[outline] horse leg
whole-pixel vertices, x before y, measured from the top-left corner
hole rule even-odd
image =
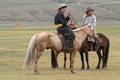
[[[105,54],[104,52],[105,58],[104,56],[105,62],[104,63],[104,67],[107,68],[107,65],[109,53],[109,49],[110,43],[109,45],[109,41],[108,39],[108,43],[106,47],[107,48],[103,48],[105,49]]]
[[[104,49],[102,49],[103,56],[102,61],[102,68],[106,67],[105,66],[105,54],[106,54]]]
[[[100,50],[97,51],[98,59],[99,59],[98,62],[96,69],[100,69],[100,65],[102,56]]]
[[[67,58],[66,53],[64,53],[64,69],[66,69],[66,62]]]
[[[39,74],[38,67],[37,68],[39,58],[40,58],[44,50],[40,51],[41,50],[38,50],[36,55],[35,58],[34,71],[36,75]]]
[[[91,68],[89,66],[89,64],[88,53],[89,52],[85,52],[86,57],[87,69]]]
[[[79,53],[81,57],[82,65],[81,70],[83,70],[85,66],[84,65],[84,56],[83,52],[79,52]]]
[[[57,59],[59,54],[59,52],[55,51],[54,51],[56,64],[56,67],[58,67],[58,63]]]
[[[73,52],[71,53],[70,54],[70,69],[71,73],[75,74],[73,73],[75,73],[74,66],[74,61],[76,53],[77,52]]]
[[[57,68],[58,66],[58,64],[56,60],[54,50],[51,50],[51,64],[52,68]]]

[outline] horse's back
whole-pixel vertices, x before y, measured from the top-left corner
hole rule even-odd
[[[109,43],[109,38],[102,33],[97,33],[99,39],[99,43],[103,44],[106,45],[104,44],[108,45]]]
[[[58,44],[61,48],[61,41],[57,33],[56,32],[52,33],[54,32],[40,32],[42,33],[37,33],[36,40],[36,44],[45,46],[47,48],[54,48],[58,46]]]
[[[99,38],[103,38],[109,41],[109,38],[102,33],[97,33],[97,34]]]

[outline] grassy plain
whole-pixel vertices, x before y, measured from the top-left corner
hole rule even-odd
[[[76,55],[75,64],[75,68],[77,72],[77,74],[71,74],[69,70],[69,59],[67,62],[67,70],[64,70],[63,67],[63,55],[62,53],[60,54],[58,59],[59,67],[58,69],[53,69],[51,68],[50,57],[50,51],[48,50],[46,50],[39,61],[39,69],[41,74],[39,75],[34,75],[33,71],[24,71],[22,68],[23,63],[26,52],[27,46],[30,39],[34,33],[45,31],[50,31],[54,32],[56,28],[52,27],[48,27],[44,26],[45,27],[1,27],[0,30],[0,80],[120,80],[120,27],[114,27],[116,26],[110,27],[99,27],[98,26],[97,31],[105,34],[110,40],[110,45],[111,43],[110,49],[110,53],[108,63],[108,67],[107,69],[103,69],[97,70],[95,68],[97,64],[97,60],[98,61],[96,53],[92,53],[89,55],[90,63],[90,70],[80,70],[81,65],[80,58],[79,54]],[[68,56],[69,58],[69,55]]]

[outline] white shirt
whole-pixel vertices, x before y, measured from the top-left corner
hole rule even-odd
[[[96,16],[94,15],[90,16],[84,15],[83,18],[83,25],[87,25],[87,24],[91,23],[93,27],[93,30],[96,31]]]

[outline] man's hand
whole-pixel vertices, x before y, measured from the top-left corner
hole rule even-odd
[[[69,13],[67,13],[67,16],[70,17],[72,15]]]

